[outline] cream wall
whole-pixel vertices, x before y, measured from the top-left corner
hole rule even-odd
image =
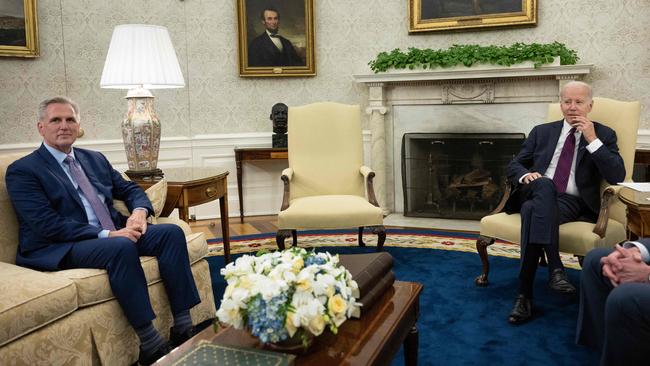
[[[163,123],[163,137],[194,137],[198,135],[251,132],[271,132],[268,116],[272,105],[277,102],[296,105],[322,100],[329,100],[350,103],[363,103],[366,91],[354,83],[351,74],[367,72],[367,62],[380,51],[409,46],[444,48],[456,43],[505,44],[516,42],[545,42],[560,41],[577,50],[582,62],[595,64],[589,81],[593,82],[596,94],[621,99],[643,101],[641,128],[650,128],[650,29],[650,2],[646,0],[539,0],[538,27],[499,30],[425,34],[409,36],[407,32],[407,0],[315,0],[315,20],[317,76],[309,78],[264,79],[245,79],[238,76],[236,0],[119,0],[109,1],[85,0],[38,0],[41,57],[33,60],[0,58],[0,108],[1,114],[0,145],[41,141],[34,127],[36,104],[47,96],[65,93],[80,103],[87,141],[119,139],[119,122],[125,110],[124,91],[99,89],[99,81],[113,26],[125,23],[149,23],[163,25],[169,28],[187,84],[185,89],[153,91],[157,98],[157,109]]]

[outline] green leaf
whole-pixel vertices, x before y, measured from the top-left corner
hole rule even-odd
[[[575,50],[569,49],[563,44],[558,42],[547,44],[534,43],[532,44],[516,43],[510,46],[482,46],[473,44],[465,45],[453,45],[446,50],[421,49],[412,47],[405,53],[398,48],[393,50],[389,53],[380,51],[375,60],[371,60],[368,64],[375,73],[387,71],[391,68],[400,69],[433,69],[437,67],[451,67],[457,65],[463,65],[469,68],[476,63],[485,63],[508,66],[532,60],[536,68],[548,63],[552,63],[555,57],[560,57],[560,64],[565,65],[576,64],[579,59]]]

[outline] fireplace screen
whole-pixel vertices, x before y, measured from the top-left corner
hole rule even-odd
[[[404,197],[404,216],[442,218],[479,219],[491,212],[501,199],[506,179],[505,168],[519,150],[525,138],[525,134],[517,133],[491,134],[477,133],[449,133],[445,134],[435,133],[406,133],[402,140],[402,181]]]

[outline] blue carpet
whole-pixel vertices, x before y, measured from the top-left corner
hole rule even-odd
[[[394,258],[394,270],[398,280],[424,283],[424,289],[420,297],[420,317],[417,324],[420,336],[418,365],[597,365],[599,354],[574,343],[576,321],[578,310],[578,296],[572,297],[553,293],[546,285],[548,276],[545,268],[539,268],[535,286],[534,319],[528,323],[520,326],[512,326],[507,323],[507,315],[512,307],[517,285],[518,260],[500,257],[491,257],[490,285],[486,288],[475,287],[473,280],[481,268],[477,254],[473,253],[431,249],[384,247]],[[226,284],[219,272],[223,265],[223,256],[206,257],[209,263],[212,277],[214,294],[218,306]],[[317,249],[343,254],[372,252],[375,248],[343,247],[323,247]],[[572,283],[579,284],[579,271],[567,270]],[[393,366],[404,365],[402,350],[392,362]]]

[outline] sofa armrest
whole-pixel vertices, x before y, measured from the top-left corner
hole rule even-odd
[[[0,297],[0,347],[24,335],[42,327],[75,311],[78,307],[77,289],[74,282],[70,279],[53,276],[46,272],[38,271],[8,263],[0,262],[0,293],[3,293]]]

